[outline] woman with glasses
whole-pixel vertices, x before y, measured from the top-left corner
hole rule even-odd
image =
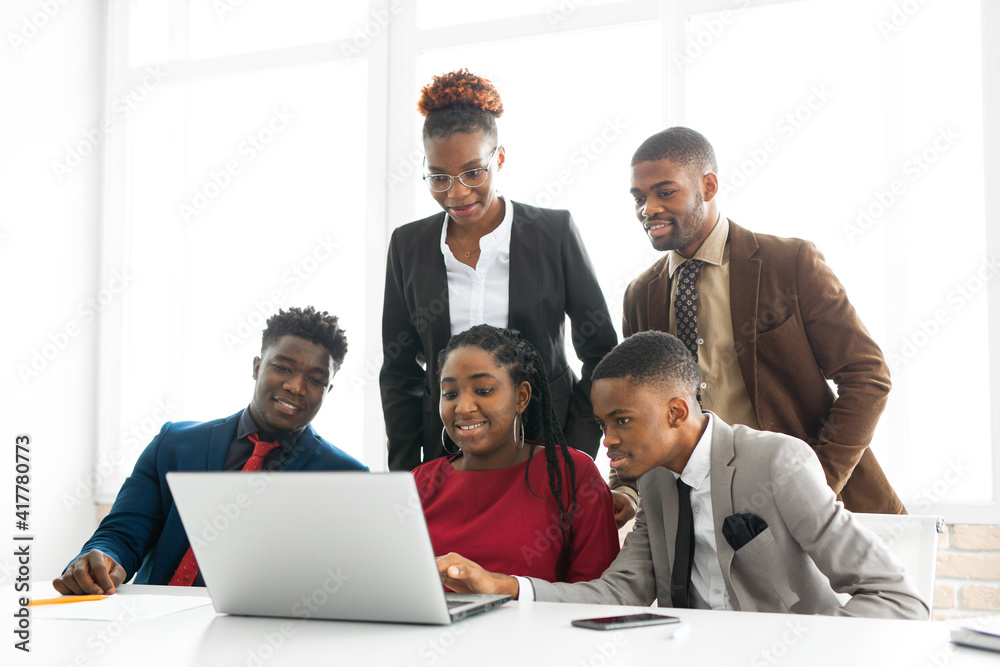
[[[442,211],[394,230],[389,244],[383,314],[383,365],[379,377],[389,450],[389,468],[407,471],[443,455],[443,425],[438,412],[440,388],[435,361],[451,336],[480,323],[517,330],[538,349],[550,385],[554,410],[571,446],[595,456],[601,439],[593,418],[589,395],[591,369],[617,342],[608,309],[580,235],[568,211],[543,209],[512,201],[498,192],[495,177],[505,164],[505,148],[499,143],[496,119],[504,112],[500,97],[492,82],[462,70],[438,76],[423,89],[418,108],[425,117],[423,132],[425,156],[423,181]],[[565,319],[568,314],[572,329],[572,342],[584,369],[581,381],[569,367],[565,352]]]

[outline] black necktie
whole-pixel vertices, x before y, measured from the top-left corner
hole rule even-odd
[[[694,525],[690,499],[691,487],[677,477],[678,503],[678,516],[674,555],[674,563],[672,572],[670,593],[673,607],[678,608],[692,608],[689,594],[694,551]]]

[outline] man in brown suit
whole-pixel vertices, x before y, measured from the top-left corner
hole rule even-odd
[[[905,514],[905,510],[868,446],[890,391],[889,371],[882,354],[851,305],[841,284],[812,242],[752,233],[719,214],[716,198],[719,188],[714,150],[705,137],[689,128],[673,127],[648,138],[632,158],[632,190],[638,217],[653,246],[666,255],[630,283],[623,300],[623,336],[647,330],[662,330],[679,336],[694,354],[703,375],[700,398],[705,409],[715,412],[726,422],[791,435],[811,444],[821,463],[829,485],[850,511]],[[615,493],[617,518],[622,525],[634,508],[621,507],[623,496]],[[632,490],[612,473],[612,489],[630,495]],[[836,395],[826,380],[836,383]]]

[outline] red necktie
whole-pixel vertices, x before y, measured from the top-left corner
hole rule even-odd
[[[279,446],[278,442],[260,440],[258,433],[251,433],[247,437],[254,445],[253,453],[240,471],[247,472],[255,472],[261,470],[265,457],[274,449]],[[198,575],[199,568],[191,547],[189,547],[169,583],[172,586],[191,586]]]

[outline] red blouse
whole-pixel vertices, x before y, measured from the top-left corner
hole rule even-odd
[[[443,457],[421,465],[413,471],[436,556],[455,552],[479,564],[489,571],[522,576],[530,576],[553,582],[587,581],[598,578],[616,557],[620,549],[610,490],[589,456],[569,448],[575,469],[577,509],[573,521],[573,554],[560,529],[558,507],[550,489],[544,451],[539,447],[531,462],[529,473],[531,491],[525,481],[525,462],[504,469],[487,471],[456,471],[449,462],[457,457]],[[568,488],[569,478],[562,456],[559,452],[564,484]],[[568,505],[568,491],[563,501]]]

